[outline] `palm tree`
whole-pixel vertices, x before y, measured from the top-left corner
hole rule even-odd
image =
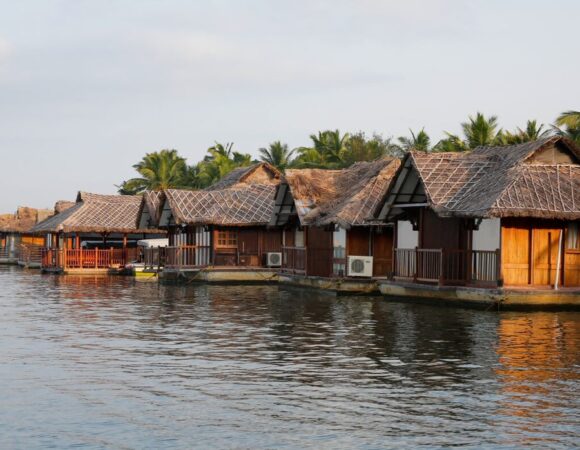
[[[348,164],[346,157],[348,151],[347,144],[351,136],[347,133],[341,136],[340,130],[327,130],[309,135],[312,142],[312,147],[302,147],[297,149],[299,155],[295,162],[297,167],[315,167],[338,168],[347,166]]]
[[[501,136],[501,130],[497,130],[498,126],[497,120],[497,116],[491,116],[487,118],[481,113],[477,112],[475,117],[469,116],[469,121],[461,124],[462,129],[465,137],[466,144],[472,149],[479,146],[486,146],[496,144]]]
[[[291,164],[292,160],[292,156],[296,150],[289,150],[288,145],[284,144],[279,141],[275,141],[269,144],[268,148],[260,148],[259,150],[261,162],[262,161],[266,162],[276,167],[280,170],[283,171]]]
[[[397,145],[392,143],[390,138],[384,138],[382,135],[375,133],[369,139],[362,130],[351,135],[346,144],[347,151],[344,153],[343,160],[348,167],[358,161],[371,161],[385,156],[398,157],[402,156],[401,148]]]
[[[432,151],[439,152],[461,152],[469,150],[469,148],[466,142],[462,140],[459,136],[446,132],[447,137],[439,141],[432,149]]]
[[[146,154],[141,161],[133,166],[142,177],[133,178],[123,182],[119,187],[119,193],[124,194],[136,194],[148,190],[161,190],[165,189],[183,187],[186,182],[187,166],[185,158],[179,156],[177,150],[169,150],[165,149],[160,151]]]
[[[506,132],[502,133],[500,138],[502,142],[507,145],[511,145],[533,141],[543,138],[549,134],[549,130],[545,130],[543,124],[538,125],[537,120],[528,120],[525,129],[522,129],[518,127],[515,133]]]
[[[556,125],[560,127],[566,126],[569,129],[580,129],[580,111],[569,110],[564,112],[560,114],[556,120]]]
[[[558,135],[564,136],[574,141],[580,146],[580,111],[574,111],[570,110],[562,113],[556,120],[556,126],[554,127]]]
[[[198,187],[206,187],[218,181],[234,169],[238,167],[243,167],[251,165],[253,163],[251,155],[233,151],[233,143],[229,143],[223,144],[216,142],[214,146],[207,149],[208,153],[201,162],[197,163],[198,183]]]
[[[407,152],[411,150],[415,150],[427,152],[431,150],[431,143],[429,135],[422,128],[416,135],[410,128],[411,137],[399,137],[398,140],[403,151]]]

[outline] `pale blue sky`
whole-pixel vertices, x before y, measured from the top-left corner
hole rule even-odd
[[[163,0],[0,0],[0,212],[12,212],[19,205],[51,208],[57,199],[73,199],[77,190],[106,193],[115,193],[115,184],[134,175],[131,166],[147,152],[174,147],[194,163],[215,140],[234,142],[237,150],[256,154],[256,149],[278,138],[294,147],[307,144],[309,133],[328,128],[396,136],[424,127],[437,140],[444,130],[459,132],[459,123],[475,111],[498,115],[504,128],[522,126],[529,117],[550,124],[561,110],[580,108],[578,29],[580,1],[486,0],[399,0],[209,1]]]

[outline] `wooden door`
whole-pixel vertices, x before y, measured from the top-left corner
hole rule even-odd
[[[329,277],[332,275],[333,247],[333,233],[322,228],[316,227],[308,227],[306,240],[307,252],[307,275],[312,276]]]
[[[373,270],[373,276],[378,277],[384,277],[389,275],[392,271],[393,241],[394,243],[393,234],[393,228],[384,228],[375,231],[372,237]]]
[[[510,285],[515,286],[528,285],[530,282],[530,247],[531,239],[529,227],[523,225],[516,222],[502,220],[501,256],[503,280],[506,286]]]
[[[557,274],[558,249],[561,230],[553,228],[534,228],[532,232],[532,267],[533,267],[531,284],[536,285],[554,285]]]
[[[452,218],[440,218],[434,212],[429,209],[423,209],[420,220],[420,240],[419,247],[425,249],[443,249],[450,250],[467,249],[469,241],[469,232],[464,225],[462,219]]]
[[[245,266],[260,266],[259,247],[259,232],[255,229],[241,229],[238,233],[239,264]]]
[[[370,246],[370,227],[353,227],[347,231],[347,256],[370,256],[371,247]]]

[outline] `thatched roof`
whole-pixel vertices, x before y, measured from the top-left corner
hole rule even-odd
[[[6,214],[0,215],[0,232],[11,232],[24,233],[29,231],[33,226],[49,217],[53,214],[52,210],[37,209],[28,207],[18,207],[16,214]]]
[[[237,168],[217,183],[203,190],[187,190],[171,189],[164,191],[158,216],[166,217],[160,221],[166,226],[170,214],[176,224],[203,225],[254,226],[267,225],[273,210],[276,188],[280,181],[281,174],[276,168],[266,163],[258,163],[249,167]]]
[[[394,184],[394,188],[385,199],[386,205],[380,215],[383,220],[389,217],[388,209],[395,210],[397,203],[406,203],[412,199],[407,191],[419,192],[431,208],[441,216],[470,217],[528,217],[575,220],[580,218],[580,149],[570,141],[559,137],[551,137],[533,142],[505,147],[481,147],[469,153],[434,153],[412,152],[407,155],[397,177],[404,178],[406,171],[414,170],[421,185],[421,189],[405,187],[403,181]]]
[[[269,163],[261,162],[245,167],[236,168],[222,178],[222,179],[205,189],[207,191],[212,191],[226,189],[234,187],[237,185],[244,184],[274,185],[278,185],[281,175],[280,171]]]
[[[158,226],[164,202],[165,202],[165,193],[162,191],[148,191],[143,194],[144,202],[144,212],[147,216],[150,225]]]
[[[232,188],[219,190],[205,191],[165,190],[165,194],[174,219],[176,224],[205,225],[255,226],[265,225],[269,222],[273,209],[276,186],[251,184],[241,188]]]
[[[72,207],[76,204],[76,202],[63,200],[60,200],[55,203],[54,212],[54,214],[58,214]]]
[[[79,192],[75,205],[33,227],[32,231],[36,233],[67,232],[119,233],[137,233],[154,232],[151,230],[139,230],[138,225],[143,199],[141,195],[130,196],[114,195],[104,195]]]
[[[398,159],[384,158],[369,162],[358,162],[348,168],[337,170],[313,169],[302,169],[288,170],[285,175],[284,182],[288,187],[292,197],[297,215],[302,225],[310,225],[323,226],[333,224],[337,224],[344,228],[355,226],[371,225],[376,222],[371,218],[379,202],[384,196],[400,163]]]

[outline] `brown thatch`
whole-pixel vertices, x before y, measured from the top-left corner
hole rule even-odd
[[[573,220],[580,219],[580,149],[570,141],[559,137],[553,137],[533,142],[505,147],[481,147],[469,153],[435,153],[411,152],[407,157],[417,172],[424,189],[427,202],[440,216],[473,217],[483,218],[492,217],[528,217]],[[541,152],[560,147],[559,158],[571,162],[571,164],[546,163],[537,157]]]
[[[74,206],[77,202],[62,200],[60,200],[55,203],[54,212],[54,214],[58,214],[65,211],[70,208]]]
[[[245,185],[249,185],[253,184],[260,185],[269,185],[274,186],[278,185],[281,177],[280,171],[269,163],[261,162],[250,166],[237,168],[230,172],[217,182],[205,189],[207,191],[213,191],[227,189],[235,187],[240,184]]]
[[[164,191],[160,206],[155,206],[153,201],[151,208],[156,208],[156,216],[160,217],[165,209],[170,209],[173,220],[176,224],[199,225],[258,226],[267,225],[273,210],[276,188],[280,181],[280,172],[274,167],[266,163],[259,163],[252,166],[236,169],[215,184],[203,190],[187,190],[171,189]]]
[[[75,205],[33,227],[31,231],[37,233],[66,232],[123,233],[150,233],[156,231],[150,230],[138,230],[138,223],[143,201],[143,197],[139,195],[131,196],[94,194],[81,192],[77,197]]]
[[[200,225],[215,225],[248,226],[266,225],[269,221],[273,210],[276,186],[251,184],[242,188],[238,187],[219,190],[205,191],[165,190],[166,197],[174,219],[177,224]]]
[[[16,214],[8,214],[0,215],[0,232],[10,233],[8,232],[23,233],[29,232],[33,226],[49,217],[54,213],[50,210],[38,209],[27,207],[18,207]]]
[[[147,213],[150,220],[150,225],[158,226],[164,202],[166,197],[164,191],[148,191],[143,194],[144,202],[144,207]]]
[[[369,162],[359,162],[346,169],[336,170],[314,169],[304,169],[288,170],[284,178],[289,187],[300,223],[306,225],[326,226],[332,224],[337,224],[344,228],[369,225],[376,223],[371,217],[379,202],[384,196],[400,163],[399,159],[384,158]]]

